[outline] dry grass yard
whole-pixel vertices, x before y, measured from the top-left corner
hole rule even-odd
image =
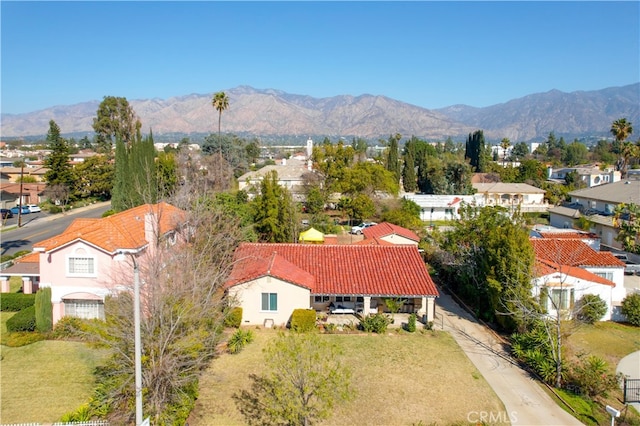
[[[356,391],[354,401],[336,408],[331,418],[321,424],[327,425],[349,424],[370,425],[433,425],[468,424],[467,417],[469,412],[480,411],[504,412],[502,403],[451,337],[443,332],[407,334],[392,333],[385,335],[345,334],[322,335],[342,347],[344,352],[344,362],[351,366],[353,372],[352,383]],[[261,374],[263,367],[263,348],[278,332],[271,330],[255,330],[256,339],[237,355],[224,354],[212,364],[200,382],[200,395],[189,422],[190,426],[240,425],[245,424],[231,396],[242,388],[248,389],[250,384],[248,373]]]

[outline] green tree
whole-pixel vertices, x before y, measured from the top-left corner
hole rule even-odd
[[[528,156],[529,154],[529,147],[527,143],[525,142],[520,142],[516,144],[515,144],[511,152],[511,158],[517,161],[517,160],[521,160]]]
[[[74,167],[74,193],[76,197],[81,198],[96,197],[102,200],[107,200],[111,198],[111,192],[113,187],[114,171],[114,166],[105,155],[97,155],[88,158],[84,161]]]
[[[628,122],[626,118],[621,118],[614,121],[611,126],[610,132],[615,138],[617,142],[622,142],[626,140],[633,132],[632,122]]]
[[[587,147],[583,144],[576,140],[567,146],[563,154],[563,162],[569,166],[572,166],[585,163],[587,159],[588,151]]]
[[[278,184],[278,175],[275,170],[268,173],[262,181],[259,193],[252,202],[252,207],[255,225],[254,226],[260,241],[274,243],[294,242],[298,228],[297,209],[290,193],[287,189]]]
[[[600,320],[607,312],[607,303],[597,295],[593,294],[585,294],[576,304],[575,311],[576,309],[576,318],[580,321],[588,324],[592,324]]]
[[[51,287],[43,287],[36,292],[35,305],[36,328],[39,332],[46,333],[52,329],[53,317],[53,310],[51,300]]]
[[[249,425],[293,425],[306,426],[329,417],[337,404],[350,401],[354,396],[354,391],[351,385],[351,370],[341,361],[342,350],[316,333],[291,333],[287,335],[282,334],[268,346],[265,352],[265,361],[267,372],[261,376],[251,374],[252,386],[250,390],[244,390],[233,395],[237,406]]]
[[[621,242],[625,250],[634,253],[640,254],[640,206],[633,203],[620,203],[614,210],[614,224],[618,229],[618,233],[616,237],[616,241]]]
[[[401,168],[399,160],[399,142],[402,136],[398,133],[390,136],[388,140],[388,144],[386,162],[386,169],[391,172],[392,172],[396,180],[396,182],[400,182]]]
[[[436,257],[436,262],[446,280],[452,285],[453,289],[473,307],[480,318],[498,323],[503,329],[512,330],[523,320],[518,316],[519,308],[513,301],[531,302],[531,276],[534,258],[533,249],[529,239],[529,233],[522,216],[517,211],[511,217],[505,209],[488,206],[479,209],[465,204],[459,210],[461,219],[454,223],[452,231],[446,233],[440,248],[445,252]]]
[[[48,144],[48,148],[51,152],[44,162],[45,167],[49,169],[45,174],[44,179],[50,185],[63,185],[69,188],[73,185],[73,176],[69,154],[69,147],[67,142],[60,134],[60,129],[54,120],[50,120],[49,125],[49,129],[46,140]]]
[[[404,190],[407,192],[415,192],[417,188],[417,184],[416,167],[414,154],[415,150],[414,144],[409,141],[405,145],[405,149],[402,173],[402,179]]]
[[[622,307],[621,311],[626,317],[627,321],[631,324],[636,326],[640,326],[640,293],[633,293],[635,294],[630,294],[625,297],[622,302]]]
[[[97,112],[96,116],[93,120],[93,128],[96,134],[96,143],[99,152],[111,154],[113,144],[118,137],[128,146],[133,141],[142,126],[134,111],[125,97],[105,96],[99,106]]]
[[[112,206],[115,211],[123,211],[147,203],[156,203],[158,198],[158,177],[155,158],[156,154],[152,133],[143,139],[139,132],[134,141],[128,146],[118,137],[116,141],[115,170],[114,185],[112,191]]]
[[[178,183],[177,168],[178,170],[176,156],[172,151],[171,153],[159,152],[156,163],[158,190],[158,199],[168,199],[174,192]]]
[[[490,150],[485,147],[485,141],[482,129],[478,130],[468,136],[465,148],[465,158],[469,160],[472,167],[476,172],[486,172],[490,158]]]

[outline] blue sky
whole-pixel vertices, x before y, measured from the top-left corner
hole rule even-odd
[[[557,89],[568,92],[627,85],[640,81],[640,2],[203,2],[19,2],[1,1],[1,112],[18,113],[116,96],[132,99],[166,98],[194,93],[206,94],[243,85],[317,97],[370,94],[382,95],[429,109],[459,104],[483,107],[531,94]]]

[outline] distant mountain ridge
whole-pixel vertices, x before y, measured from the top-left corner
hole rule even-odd
[[[359,96],[343,95],[325,98],[315,98],[307,95],[291,94],[275,89],[259,89],[243,86],[225,90],[229,98],[229,109],[222,113],[222,132],[263,137],[306,140],[308,136],[344,137],[349,139],[354,136],[372,140],[399,133],[406,137],[415,136],[427,140],[462,139],[475,130],[482,129],[488,139],[508,138],[512,141],[543,140],[550,132],[567,137],[603,136],[608,134],[612,121],[623,117],[633,123],[640,123],[640,83],[591,91],[581,91],[566,93],[556,90],[530,95],[500,104],[482,108],[458,105],[432,110],[423,108],[386,97],[364,94]],[[191,94],[165,99],[128,100],[142,121],[144,131],[153,130],[154,136],[206,134],[217,132],[218,114],[211,105],[211,94]],[[100,101],[90,101],[68,106],[57,106],[34,112],[21,114],[1,114],[0,133],[4,137],[22,137],[46,135],[49,120],[54,119],[64,134],[92,133],[92,122]]]

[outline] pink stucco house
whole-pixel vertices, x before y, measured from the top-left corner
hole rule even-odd
[[[132,269],[130,263],[116,260],[118,254],[127,253],[143,263],[146,256],[152,254],[159,244],[172,240],[171,236],[185,219],[185,212],[166,203],[142,205],[108,217],[96,219],[76,219],[62,234],[34,244],[32,253],[21,262],[1,273],[2,292],[8,291],[8,276],[29,274],[27,279],[23,278],[23,291],[27,293],[43,287],[51,287],[54,324],[65,315],[86,318],[104,318],[104,297],[130,287]]]

